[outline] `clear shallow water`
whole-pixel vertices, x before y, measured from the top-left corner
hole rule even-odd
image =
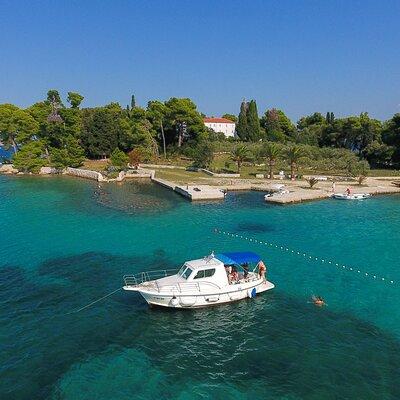
[[[400,284],[392,285],[264,246],[253,244],[213,233],[215,227],[266,240],[349,265],[400,282],[400,196],[379,197],[363,202],[325,201],[285,207],[263,204],[261,193],[230,194],[224,203],[191,204],[164,189],[145,183],[97,186],[94,182],[66,178],[0,177],[0,399],[127,399],[399,399],[398,378],[400,374]],[[209,254],[213,250],[254,250],[267,259],[270,279],[277,285],[276,289],[255,299],[204,310],[182,311],[149,309],[138,295],[119,292],[102,302],[77,314],[67,314],[119,287],[123,274],[161,267],[174,267],[185,260]],[[329,306],[320,310],[307,302],[314,292],[326,297]]]

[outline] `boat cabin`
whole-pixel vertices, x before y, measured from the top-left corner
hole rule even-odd
[[[188,261],[182,266],[177,275],[180,282],[211,282],[221,287],[233,284],[245,282],[255,278],[258,274],[254,272],[261,258],[257,254],[250,252],[236,252],[234,253],[222,253],[215,255],[213,254],[205,258]]]

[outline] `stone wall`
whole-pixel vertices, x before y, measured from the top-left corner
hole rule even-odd
[[[100,172],[94,171],[81,169],[68,167],[65,172],[67,175],[71,175],[83,178],[95,180],[99,181],[103,181],[106,180]]]
[[[180,166],[170,165],[146,164],[141,164],[138,166],[148,168],[153,168],[170,169],[177,169],[186,170],[186,167]]]
[[[202,171],[208,175],[215,177],[224,178],[240,178],[240,174],[238,173],[216,173],[206,169],[201,169],[201,171]]]

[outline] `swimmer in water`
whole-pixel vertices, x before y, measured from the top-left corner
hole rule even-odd
[[[321,307],[325,305],[326,305],[325,302],[321,296],[312,296],[312,300],[314,304],[315,305]]]

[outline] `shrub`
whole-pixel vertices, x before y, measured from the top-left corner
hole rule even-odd
[[[138,168],[140,163],[143,162],[145,157],[144,156],[142,148],[138,147],[131,150],[131,152],[129,154],[129,162],[131,166],[137,169]]]
[[[213,160],[214,153],[213,152],[213,146],[206,142],[202,142],[198,144],[194,150],[193,155],[192,157],[194,162],[194,166],[201,168],[209,168]]]
[[[21,171],[26,172],[38,173],[42,167],[48,165],[48,161],[45,155],[45,149],[44,144],[40,141],[31,141],[23,146],[18,152],[14,154],[13,159],[13,163],[14,167]]]
[[[113,166],[121,168],[126,168],[129,160],[129,157],[122,151],[117,148],[115,148],[110,157],[111,163]]]

